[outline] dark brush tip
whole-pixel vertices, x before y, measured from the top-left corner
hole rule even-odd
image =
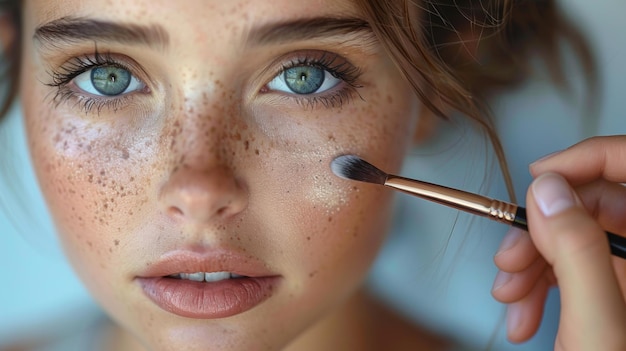
[[[331,163],[331,170],[339,177],[347,179],[384,185],[388,175],[376,167],[356,156],[352,155],[343,155],[334,159]]]

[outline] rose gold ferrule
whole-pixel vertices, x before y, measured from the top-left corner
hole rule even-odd
[[[517,210],[517,205],[493,199],[480,195],[464,191],[430,183],[392,175],[389,175],[384,185],[388,186],[406,193],[414,195],[451,207],[477,215],[485,217],[489,217],[500,222],[511,224],[515,219],[515,214]]]

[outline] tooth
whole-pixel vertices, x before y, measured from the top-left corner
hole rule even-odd
[[[208,282],[214,282],[223,280],[231,278],[230,277],[230,273],[228,272],[214,272],[210,273],[204,273],[204,280]]]
[[[198,273],[192,273],[188,275],[188,279],[193,281],[197,281],[201,282],[204,281],[205,277],[205,273],[201,272],[196,272]]]
[[[180,279],[189,280],[189,275],[191,274],[187,273],[181,273],[179,274],[180,278]]]

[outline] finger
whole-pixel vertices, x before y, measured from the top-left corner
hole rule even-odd
[[[527,211],[531,236],[539,251],[552,266],[559,284],[562,304],[559,332],[589,344],[581,345],[583,349],[592,349],[607,342],[606,338],[612,338],[621,334],[626,326],[626,308],[614,272],[607,239],[604,231],[587,212],[573,190],[561,176],[551,173],[539,176],[532,184],[527,195]],[[583,329],[586,335],[584,339],[578,334]]]
[[[576,191],[587,209],[598,222],[603,229],[615,233],[626,233],[626,216],[623,215],[626,213],[626,188],[624,185],[607,181],[603,179],[599,179],[588,184],[577,187]],[[622,277],[619,281],[623,296],[626,300],[626,267],[626,260],[620,257],[613,257],[613,266],[617,277]]]
[[[530,292],[523,299],[508,306],[506,322],[507,328],[507,337],[511,342],[518,343],[526,341],[532,337],[538,330],[543,314],[546,299],[550,285],[545,279],[540,279]]]
[[[543,274],[548,264],[543,260],[535,260],[531,266],[524,270],[516,273],[511,273],[500,271],[497,275],[492,290],[492,295],[499,301],[505,303],[510,303],[518,301],[527,296],[540,279],[544,279]]]
[[[626,187],[621,184],[612,182],[602,179],[598,179],[589,183],[576,188],[576,192],[584,204],[587,210],[597,221],[603,229],[616,233],[622,233],[626,232],[626,216],[623,215],[626,213]]]
[[[530,169],[531,174],[535,177],[542,173],[551,172],[562,174],[574,186],[586,183],[599,178],[604,178],[613,182],[626,182],[626,136],[621,136],[596,137],[585,140],[565,150],[547,157],[531,164]]]
[[[540,259],[540,256],[527,232],[518,228],[512,227],[505,236],[498,251],[494,257],[494,262],[499,269],[506,272],[519,272],[530,266],[535,260]]]

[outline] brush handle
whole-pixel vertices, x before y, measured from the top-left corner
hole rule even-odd
[[[492,199],[488,197],[464,191],[435,184],[402,177],[393,175],[388,175],[384,185],[409,194],[480,216],[483,216],[496,221],[505,223],[522,229],[528,231],[526,212],[525,208],[503,201]],[[616,256],[626,259],[626,238],[620,236],[609,232],[606,232],[610,246],[611,253]]]
[[[626,258],[626,238],[623,237],[610,232],[606,232],[608,239],[612,255],[617,256],[621,258]],[[527,219],[526,214],[526,209],[522,207],[518,207],[516,211],[514,220],[511,223],[512,226],[528,231]]]

